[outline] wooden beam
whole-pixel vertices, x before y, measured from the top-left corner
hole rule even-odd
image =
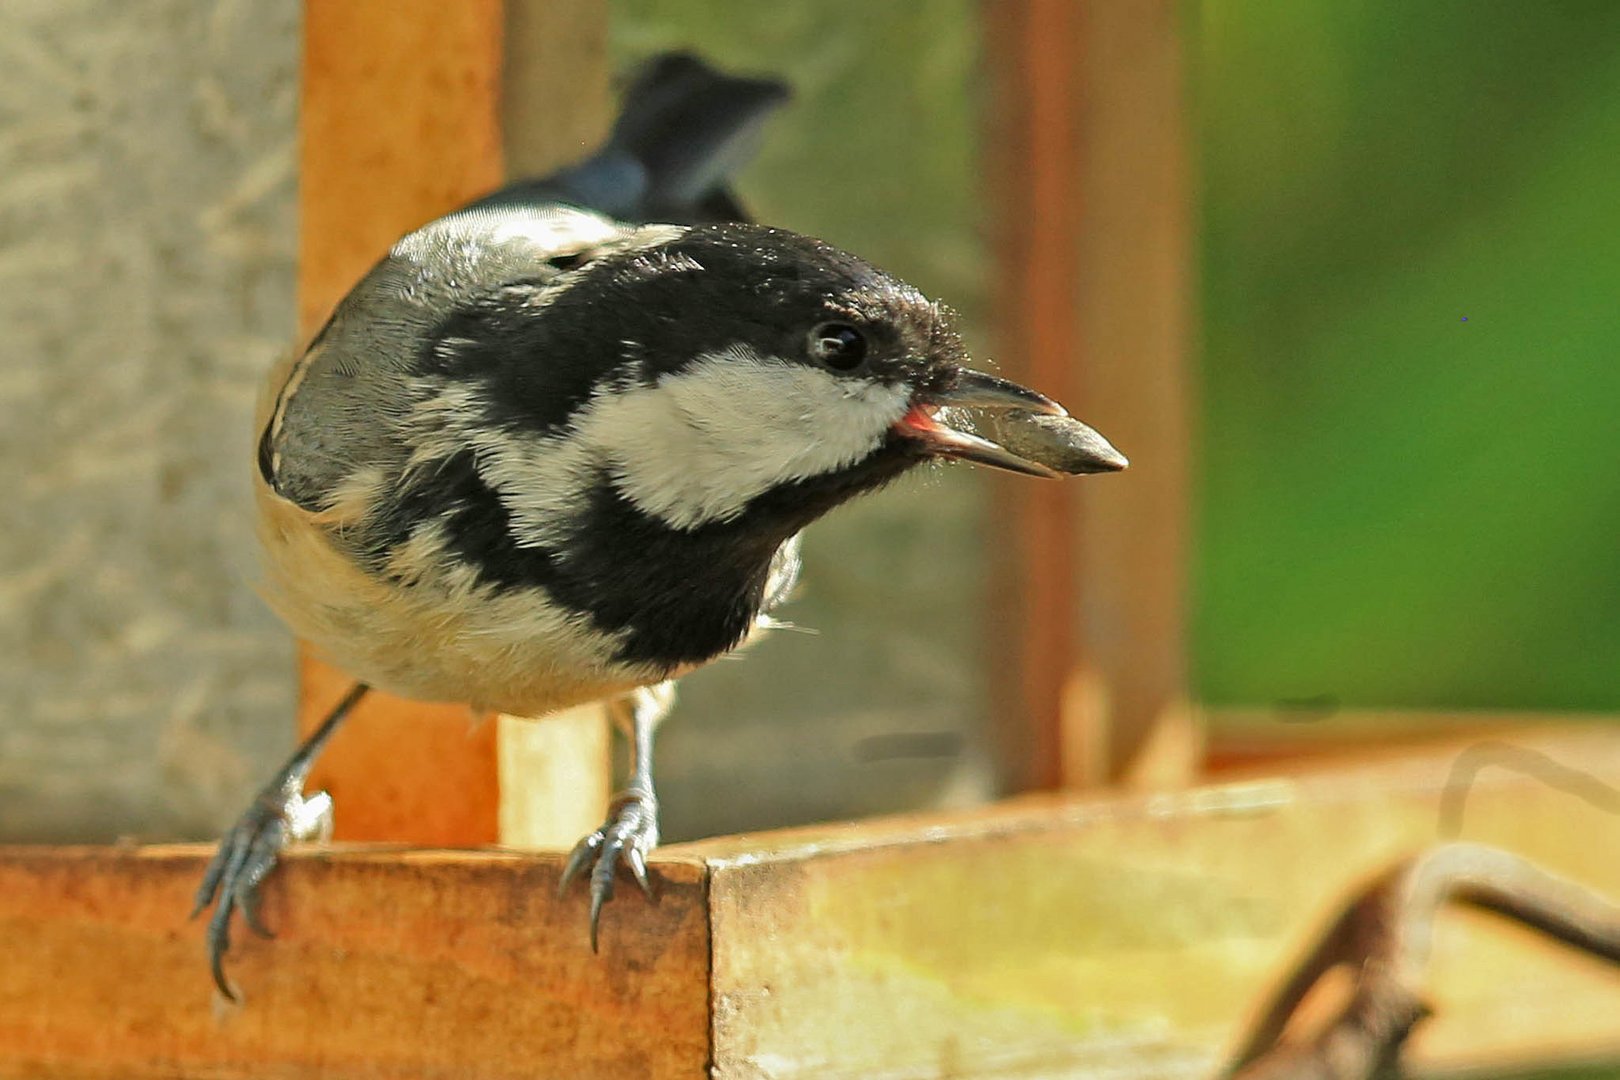
[[[626,886],[604,914],[602,955],[584,946],[584,896],[555,894],[561,856],[350,849],[292,854],[267,886],[265,915],[276,941],[239,934],[230,967],[247,1000],[228,1009],[211,996],[198,927],[183,917],[207,848],[0,849],[0,1075],[280,1077],[453,1075],[474,1080],[523,1076],[793,1077],[1110,1075],[1129,1078],[1209,1076],[1239,1044],[1275,984],[1359,883],[1440,837],[1441,807],[1463,744],[1289,776],[1257,776],[1194,790],[1120,798],[1039,795],[978,811],[923,815],[670,846],[658,853],[659,901],[651,906]],[[1620,974],[1482,917],[1441,918],[1433,963],[1436,1016],[1413,1047],[1421,1069],[1514,1065],[1620,1053]],[[1620,898],[1620,817],[1517,771],[1487,768],[1473,779],[1461,836],[1506,848],[1554,872]],[[1522,734],[1525,747],[1620,786],[1620,736],[1598,732]]]
[[[504,4],[499,0],[468,0],[450,5],[427,0],[318,0],[305,4],[300,167],[300,317],[305,334],[313,333],[335,304],[402,234],[497,186],[503,176],[501,109]]]
[[[607,125],[606,13],[599,4],[576,0],[542,5],[533,0],[465,0],[450,5],[426,0],[332,0],[306,5],[302,126],[300,308],[303,333],[312,334],[345,291],[404,233],[499,185],[508,156],[521,171],[544,170],[576,157]],[[461,705],[426,705],[375,694],[362,703],[319,761],[310,784],[334,794],[338,837],[462,846],[502,841],[528,845],[567,845],[599,822],[608,789],[608,732],[601,709],[576,710],[544,727],[510,717],[480,723]],[[303,659],[299,729],[311,731],[351,680],[308,654]]]
[[[287,860],[268,889],[264,916],[279,936],[271,943],[241,932],[228,969],[244,995],[240,1007],[220,1001],[207,978],[198,926],[184,921],[189,896],[209,852],[194,845],[168,848],[7,849],[0,853],[0,931],[7,945],[0,966],[0,1076],[206,1077],[218,1078],[445,1077],[459,1078],[701,1076],[707,1053],[707,925],[702,865],[664,860],[659,904],[648,905],[634,888],[624,890],[603,928],[600,956],[588,949],[582,898],[556,899],[558,858],[380,849],[297,855]]]
[[[985,6],[986,44],[994,87],[985,154],[992,176],[988,200],[997,215],[998,352],[1011,373],[1059,397],[1113,440],[1133,461],[1125,475],[1045,486],[997,484],[995,517],[1016,523],[1020,543],[1004,552],[993,570],[994,593],[1001,601],[994,700],[1003,703],[1004,757],[1016,787],[1039,788],[1133,782],[1155,785],[1185,781],[1200,754],[1198,728],[1188,697],[1184,638],[1190,408],[1186,362],[1191,260],[1187,134],[1182,102],[1183,46],[1175,0],[1122,4],[1061,0],[1005,0]]]
[[[718,1078],[937,1075],[1010,1078],[1034,1076],[1205,1077],[1217,1074],[1278,981],[1359,884],[1440,837],[1441,807],[1462,744],[1288,776],[1265,776],[1180,792],[1118,799],[1033,796],[984,811],[785,832],[679,848],[709,864],[715,1019],[713,1075]],[[1433,967],[1436,1019],[1419,1032],[1411,1057],[1421,1068],[1493,1067],[1620,1054],[1620,972],[1480,916],[1462,912],[1441,917]],[[1620,818],[1522,773],[1491,769],[1474,776],[1462,836],[1505,848],[1620,900]],[[1571,735],[1525,734],[1524,746],[1620,784],[1620,738],[1607,731]]]
[[[990,180],[987,201],[993,212],[997,268],[995,302],[997,357],[1010,376],[1069,404],[1078,401],[1078,329],[1073,315],[1082,209],[1075,192],[1078,161],[1078,88],[1073,56],[1079,34],[1079,5],[1063,0],[1005,0],[985,8],[985,45],[993,89],[982,154]],[[1001,770],[1013,790],[1050,790],[1064,784],[1063,690],[1076,653],[1072,607],[1078,601],[1072,483],[1035,486],[1023,478],[993,477],[993,520],[1011,523],[1017,543],[989,552],[995,657],[990,674]]]
[[[1132,460],[1131,470],[1111,483],[1077,484],[1075,508],[1079,593],[1074,609],[1078,647],[1064,708],[1065,778],[1069,784],[1120,781],[1155,785],[1184,781],[1194,772],[1201,752],[1201,725],[1190,700],[1186,634],[1192,501],[1191,448],[1197,413],[1190,350],[1196,255],[1192,226],[1191,139],[1184,85],[1187,66],[1186,5],[1176,0],[1145,0],[1127,5],[1093,0],[1082,5],[1079,200],[1086,211],[1079,241],[1079,280],[1072,300],[1079,326],[1079,413],[1095,420]]]

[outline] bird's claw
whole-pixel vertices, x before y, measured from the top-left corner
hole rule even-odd
[[[305,797],[294,791],[268,790],[239,818],[222,839],[198,889],[191,915],[193,919],[211,904],[215,905],[205,933],[214,984],[229,1001],[238,1000],[225,976],[223,962],[229,947],[231,914],[239,912],[244,923],[260,937],[274,937],[261,919],[259,887],[278,862],[280,852],[289,842],[330,837],[332,800],[323,792]]]
[[[622,858],[638,885],[650,899],[654,896],[646,862],[647,853],[658,844],[657,803],[652,793],[644,790],[629,790],[615,797],[603,826],[580,840],[571,853],[560,880],[560,893],[587,867],[591,867],[590,886],[589,940],[593,952],[597,951],[599,918],[602,907],[613,896],[616,874]]]

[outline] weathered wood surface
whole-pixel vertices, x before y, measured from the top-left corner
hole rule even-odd
[[[241,1006],[225,1006],[207,978],[199,927],[184,918],[207,851],[190,846],[138,849],[6,848],[0,857],[0,1076],[323,1078],[701,1077],[708,1047],[708,942],[702,866],[664,859],[659,904],[651,907],[632,887],[621,891],[604,923],[600,956],[588,950],[583,894],[556,899],[559,858],[376,849],[293,856],[269,886],[264,916],[278,937],[268,942],[239,931],[227,969],[244,996]]]
[[[654,862],[663,880],[658,905],[647,905],[627,883],[605,913],[602,955],[588,954],[582,892],[554,895],[560,857],[365,849],[294,855],[268,887],[265,917],[280,937],[268,943],[240,933],[229,970],[246,995],[241,1009],[222,1009],[205,977],[200,928],[183,920],[205,849],[0,849],[0,1076],[419,1077],[704,1077],[858,1077],[1209,1076],[1239,1042],[1270,989],[1360,880],[1441,837],[1441,799],[1463,744],[1290,777],[1257,777],[1183,792],[1115,799],[1037,796],[985,809],[720,839],[666,848]],[[1495,1064],[1620,1052],[1620,974],[1476,915],[1442,917],[1433,968],[1437,1019],[1420,1032],[1414,1052],[1425,1067]],[[1506,848],[1611,896],[1620,896],[1620,815],[1584,803],[1538,777],[1491,763],[1475,777],[1459,835]],[[1620,786],[1620,735],[1529,734],[1512,741]]]
[[[1078,333],[1073,309],[1083,208],[1074,189],[1079,170],[1077,74],[1073,65],[1079,6],[1061,1],[986,5],[984,12],[987,71],[991,88],[984,157],[996,263],[994,303],[996,356],[1004,372],[1062,401],[1107,433],[1107,418],[1083,410],[1078,398]],[[1062,689],[1076,658],[1071,612],[1078,599],[1072,489],[1086,480],[1034,485],[1025,478],[991,477],[994,519],[1010,523],[1011,542],[992,551],[990,563],[994,661],[989,670],[1000,766],[1013,790],[1054,789],[1063,785]]]
[[[313,332],[343,293],[405,232],[496,186],[503,177],[502,81],[505,5],[499,0],[468,0],[450,5],[427,0],[346,0],[340,3],[310,3],[305,9],[300,174],[300,310],[303,329]]]
[[[1094,417],[1132,462],[1131,470],[1111,483],[1076,484],[1074,511],[1079,601],[1071,610],[1079,652],[1064,707],[1065,783],[1131,783],[1154,786],[1191,778],[1199,760],[1201,725],[1189,695],[1186,626],[1190,608],[1187,571],[1192,542],[1193,487],[1190,473],[1198,403],[1190,347],[1197,256],[1193,230],[1192,135],[1184,85],[1190,54],[1188,7],[1175,0],[1144,0],[1127,4],[1084,2],[1075,56],[1079,77],[1082,170],[1074,194],[1084,209],[1074,306],[1079,330],[1077,411]]]
[[[726,1078],[1023,1077],[1080,1075],[1197,1077],[1212,1075],[1236,1045],[1272,986],[1358,881],[1440,838],[1440,804],[1459,745],[1291,778],[1262,778],[1129,800],[1034,798],[959,816],[940,815],[717,841],[681,850],[704,855],[711,868],[715,1076]],[[1442,916],[1433,969],[1437,1019],[1418,1034],[1413,1059],[1427,1066],[1497,1065],[1583,1054],[1620,1053],[1620,974],[1587,957],[1572,957],[1522,931],[1467,913]],[[1490,766],[1475,778],[1460,835],[1521,853],[1548,869],[1620,898],[1620,815],[1585,804],[1533,776]],[[1620,734],[1526,736],[1524,744],[1620,785]]]

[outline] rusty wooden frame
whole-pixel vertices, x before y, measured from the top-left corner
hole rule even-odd
[[[1041,795],[989,808],[673,846],[659,852],[656,906],[627,889],[608,914],[601,957],[584,946],[580,898],[555,896],[559,856],[371,847],[294,854],[269,886],[265,910],[277,941],[239,940],[231,961],[247,1003],[226,1008],[207,986],[199,928],[182,921],[206,848],[0,849],[0,1072],[76,1076],[622,1076],[1028,1075],[1032,1071],[1111,1069],[1123,1076],[1208,1073],[1237,1043],[1266,986],[1356,879],[1432,840],[1463,743],[1141,797]],[[1185,688],[1181,568],[1187,539],[1187,167],[1179,107],[1181,46],[1172,0],[1126,5],[1014,0],[986,4],[987,40],[999,94],[992,134],[1006,287],[1001,300],[1011,366],[1070,397],[1138,459],[1131,478],[1022,508],[1018,556],[999,570],[1018,628],[999,699],[1012,704],[1007,755],[1024,787],[1186,780],[1197,757],[1198,730]],[[576,154],[605,120],[604,16],[591,0],[317,0],[306,7],[301,313],[306,331],[395,236],[498,181],[505,158],[532,170]],[[467,713],[379,699],[335,741],[315,780],[339,794],[343,836],[438,845],[560,841],[533,824],[547,802],[595,809],[607,782],[600,716],[578,717],[556,747],[530,743],[528,726],[500,721],[469,733]],[[1447,930],[1441,1023],[1419,1043],[1419,1061],[1446,1067],[1620,1051],[1620,988],[1613,974],[1464,918]],[[1495,769],[1479,779],[1464,835],[1507,847],[1592,886],[1620,893],[1620,816],[1580,804],[1534,776]],[[1528,746],[1620,785],[1620,743],[1589,731],[1528,737]],[[546,117],[537,146],[504,142],[502,115],[568,93],[575,122]],[[341,693],[342,675],[304,660],[303,723]],[[502,763],[531,777],[548,761],[564,764],[530,789],[532,810],[503,808]],[[552,50],[543,65],[501,64]]]

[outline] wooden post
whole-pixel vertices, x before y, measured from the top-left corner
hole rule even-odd
[[[1077,6],[1064,0],[1003,0],[987,5],[985,42],[994,89],[983,155],[990,181],[987,203],[996,215],[997,355],[1010,375],[1068,403],[1076,402],[1077,329],[1070,305],[1076,282],[1080,207],[1073,189],[1078,166],[1074,48],[1079,35]],[[1061,704],[1065,676],[1075,652],[1069,608],[1075,601],[1072,483],[1035,485],[993,478],[993,519],[1013,525],[1016,543],[1000,550],[991,567],[992,594],[1000,608],[995,641],[1000,654],[992,667],[992,700],[997,703],[1003,769],[1015,790],[1053,789],[1063,784]],[[1108,430],[1104,420],[1081,413]]]
[[[1065,0],[1006,0],[986,5],[986,43],[996,90],[985,151],[993,182],[987,199],[997,215],[999,351],[1008,372],[1058,396],[1133,459],[1129,473],[1039,488],[997,484],[995,519],[1014,523],[1020,538],[993,572],[1002,618],[995,699],[1003,704],[1004,758],[1014,786],[1031,788],[1123,782],[1158,784],[1186,780],[1199,754],[1199,732],[1188,699],[1184,637],[1190,411],[1186,362],[1191,259],[1187,136],[1182,98],[1183,48],[1175,0],[1122,4]]]
[[[532,0],[460,0],[452,5],[425,0],[330,0],[306,4],[302,119],[300,319],[306,337],[318,327],[335,303],[402,234],[499,185],[508,153],[522,169],[548,167],[575,157],[606,127],[605,11],[583,0],[542,5]],[[608,781],[607,735],[600,709],[592,708],[550,727],[507,718],[479,724],[463,705],[424,705],[375,693],[362,704],[317,764],[311,783],[334,794],[338,837],[445,845],[569,843],[598,820]],[[302,662],[300,729],[309,731],[349,685],[349,677],[306,654]],[[524,119],[520,129],[502,122],[508,116]],[[545,124],[528,122],[543,105]]]

